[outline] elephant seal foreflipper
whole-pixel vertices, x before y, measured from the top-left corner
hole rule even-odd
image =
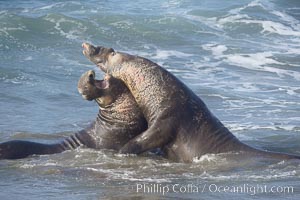
[[[168,71],[148,59],[119,52],[115,52],[112,48],[96,47],[87,43],[83,43],[83,53],[87,58],[98,66],[102,70],[123,81],[129,89],[143,113],[148,123],[148,129],[144,132],[128,142],[120,151],[124,153],[141,153],[156,148],[162,148],[168,157],[176,160],[190,162],[193,158],[201,156],[208,153],[215,153],[234,152],[241,151],[256,155],[263,155],[281,158],[300,158],[299,156],[268,152],[255,149],[241,142],[210,112],[202,100],[196,95],[183,83]]]
[[[82,75],[78,83],[78,90],[86,100],[96,100],[99,106],[99,113],[97,118],[93,124],[88,128],[72,135],[69,137],[58,143],[52,144],[45,144],[36,142],[17,140],[8,141],[0,144],[0,159],[17,159],[26,157],[34,154],[38,155],[59,153],[68,150],[76,148],[83,145],[90,148],[101,149],[109,149],[120,150],[128,141],[144,131],[147,127],[147,123],[141,111],[137,105],[133,97],[125,85],[121,81],[107,75],[103,80],[96,80],[94,71],[88,71]]]

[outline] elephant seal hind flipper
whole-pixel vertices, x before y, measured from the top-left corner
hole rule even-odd
[[[199,157],[205,154],[212,153],[239,152],[243,151],[253,155],[257,154],[278,156],[278,154],[267,153],[248,146],[237,139],[209,110],[203,101],[183,83],[172,74],[157,64],[145,58],[124,53],[114,51],[114,49],[100,46],[96,47],[87,43],[82,43],[83,54],[103,71],[124,82],[134,97],[138,105],[141,109],[148,123],[148,129],[127,143],[121,150],[123,153],[140,153],[157,148],[162,148],[168,157],[178,161],[191,162],[195,157]],[[283,156],[281,157],[294,158],[293,156]]]
[[[64,151],[74,149],[78,147],[84,145],[82,144],[87,142],[83,142],[83,140],[78,137],[79,134],[81,138],[85,137],[84,135],[84,131],[80,132],[72,135],[66,138],[65,138],[60,142],[52,144],[48,144],[36,142],[21,140],[13,140],[1,143],[0,144],[0,159],[18,159],[25,158],[31,155],[42,155],[60,153]]]

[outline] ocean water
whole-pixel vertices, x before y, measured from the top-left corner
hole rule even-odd
[[[270,150],[300,154],[300,0],[225,0],[206,0],[126,1],[116,0],[101,1],[89,0],[83,1],[27,0],[0,1],[0,142],[15,139],[28,139],[49,142],[82,129],[94,120],[98,112],[96,103],[83,100],[77,91],[77,81],[82,73],[91,69],[96,69],[82,54],[81,43],[85,41],[114,48],[151,59],[175,74],[203,99],[213,113],[241,140],[255,147]],[[171,162],[154,155],[126,156],[109,151],[98,151],[83,148],[54,155],[38,156],[12,161],[0,160],[0,199],[28,199],[32,200],[51,199],[221,199],[300,199],[300,162],[242,158],[238,155],[205,155],[189,164]],[[97,69],[97,78],[104,75]]]

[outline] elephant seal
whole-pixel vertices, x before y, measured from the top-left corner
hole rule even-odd
[[[78,84],[78,90],[82,95],[84,99],[91,100],[95,99],[99,106],[99,113],[92,130],[87,131],[90,137],[91,135],[94,144],[93,148],[100,149],[108,149],[119,150],[133,138],[147,129],[147,123],[133,96],[123,82],[109,75],[105,76],[104,80],[100,81],[95,79],[95,72],[91,70],[83,74]]]
[[[242,152],[254,155],[261,155],[283,159],[295,158],[299,159],[299,156],[260,150],[251,147],[238,140],[209,110],[202,100],[182,82],[169,72],[157,64],[145,58],[115,51],[111,48],[97,47],[87,43],[82,43],[83,54],[103,71],[124,82],[134,97],[138,105],[141,109],[148,124],[148,129],[127,143],[120,151],[123,153],[129,153],[138,154],[156,148],[162,148],[167,158],[177,161],[190,162],[196,157],[211,153]]]
[[[74,149],[80,146],[85,146],[89,148],[100,149],[108,149],[119,150],[130,140],[147,129],[147,123],[142,113],[128,89],[121,81],[108,75],[105,76],[104,80],[96,80],[94,71],[88,71],[82,75],[78,83],[78,90],[86,100],[93,100],[95,99],[99,106],[99,113],[96,120],[90,127],[74,134],[58,143],[52,144],[44,144],[36,142],[16,140],[0,143],[0,159],[15,159],[24,158],[30,155],[36,155],[60,153],[66,150]]]

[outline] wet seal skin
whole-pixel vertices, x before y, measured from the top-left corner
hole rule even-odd
[[[78,90],[85,100],[93,100],[95,99],[99,106],[99,112],[97,118],[93,124],[88,128],[72,135],[69,137],[58,143],[52,144],[46,144],[28,141],[16,140],[8,141],[0,144],[0,159],[15,159],[24,158],[31,155],[53,154],[62,152],[66,150],[74,149],[80,146],[97,149],[108,149],[119,150],[134,137],[147,129],[147,123],[142,113],[128,89],[123,83],[123,82],[108,75],[107,74],[103,80],[96,80],[94,71],[88,71],[82,75],[78,83]]]
[[[169,72],[157,64],[145,58],[124,53],[114,51],[114,49],[100,46],[96,47],[87,43],[82,43],[83,54],[103,71],[124,82],[132,94],[141,109],[148,124],[148,129],[127,143],[121,150],[122,153],[132,153],[137,154],[157,148],[161,148],[167,157],[175,161],[190,162],[195,158],[210,153],[242,152],[248,155],[261,156],[265,156],[273,158],[286,159],[300,158],[299,156],[260,150],[251,147],[238,140],[209,110],[202,100],[182,82]]]

